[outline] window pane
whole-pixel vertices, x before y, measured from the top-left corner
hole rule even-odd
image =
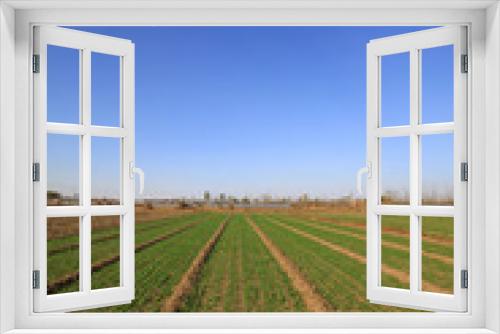
[[[80,123],[80,59],[80,50],[50,45],[47,45],[47,119],[50,122],[75,123]]]
[[[454,201],[453,192],[453,134],[445,134],[443,135],[427,135],[421,137],[422,153],[422,205],[453,205]]]
[[[121,139],[117,138],[93,137],[92,142],[92,205],[103,205],[120,204],[121,192]]]
[[[380,178],[381,204],[409,204],[409,137],[390,137],[388,138],[381,138],[380,153]]]
[[[421,85],[422,95],[421,99],[422,103],[422,123],[449,122],[453,121],[454,98],[453,45],[444,46],[421,50],[421,61],[422,67],[421,69],[422,81]]]
[[[453,262],[454,222],[452,217],[421,217],[421,223],[422,239],[421,243],[422,281],[422,291],[453,294],[453,277],[454,271]]]
[[[91,248],[92,256],[92,289],[97,289],[115,287],[120,286],[120,216],[101,216],[97,217],[92,217],[92,222],[91,229],[92,233],[91,240],[92,244]]]
[[[409,253],[410,241],[410,221],[408,216],[381,216],[381,238],[382,247],[381,266],[382,264],[381,286],[408,289],[409,289],[410,257]]]
[[[54,294],[79,291],[79,247],[80,217],[58,217],[56,218],[47,218],[47,294]]]
[[[410,117],[410,102],[409,97],[410,89],[409,66],[409,52],[385,56],[381,56],[381,126],[385,127],[389,126],[408,125]]]
[[[120,127],[120,115],[120,57],[92,52],[92,69],[91,73],[92,77],[92,97],[91,101],[92,113],[92,124],[95,125]]]
[[[71,135],[48,134],[47,137],[47,206],[70,205],[79,205],[80,166],[80,137]]]

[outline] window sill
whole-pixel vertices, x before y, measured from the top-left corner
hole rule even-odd
[[[172,334],[263,334],[297,334],[301,333],[316,334],[396,334],[495,334],[491,330],[479,328],[461,329],[361,329],[351,328],[349,329],[273,329],[203,329],[159,329],[151,330],[147,329],[141,330],[95,329],[89,329],[85,330],[79,329],[62,329],[58,330],[38,329],[12,330],[4,334],[95,334]]]

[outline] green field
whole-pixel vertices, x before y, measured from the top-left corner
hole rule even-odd
[[[304,307],[300,297],[290,283],[289,279],[269,253],[263,244],[242,215],[237,215],[232,217],[223,236],[217,245],[200,274],[199,281],[180,309],[181,311],[200,312],[210,312],[221,311],[232,312],[303,311]]]
[[[141,223],[136,225],[136,299],[130,304],[92,310],[99,312],[160,312],[166,300],[176,291],[182,291],[181,299],[174,311],[185,312],[294,312],[309,311],[311,303],[320,301],[327,311],[352,312],[410,311],[405,309],[372,304],[366,298],[366,227],[363,215],[281,211],[271,212],[234,212],[229,211],[204,211]],[[422,221],[422,284],[425,291],[451,293],[453,285],[453,222],[451,218],[425,217]],[[392,287],[407,288],[409,283],[409,225],[407,217],[383,216],[382,221],[382,285]],[[79,255],[78,230],[68,229],[69,233],[48,238],[48,289],[51,294],[79,291],[78,262]],[[98,221],[92,225],[92,289],[119,286],[119,223],[100,227]],[[192,266],[193,260],[201,255],[203,260],[192,274],[188,286],[178,290],[183,278]],[[213,246],[207,250],[206,245],[224,221],[225,227]],[[314,302],[305,290],[317,297]]]

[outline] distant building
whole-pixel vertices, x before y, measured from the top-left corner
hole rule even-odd
[[[209,202],[210,200],[210,193],[209,191],[205,191],[204,194],[204,198],[205,202]]]

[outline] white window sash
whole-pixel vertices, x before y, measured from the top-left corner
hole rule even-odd
[[[135,186],[128,169],[134,158],[134,47],[131,41],[61,28],[44,26],[35,28],[34,43],[34,53],[40,56],[40,72],[34,75],[34,161],[40,163],[40,181],[34,183],[34,259],[33,270],[40,270],[40,288],[34,290],[34,312],[79,310],[97,307],[128,303],[134,298],[134,217]],[[47,45],[53,45],[80,50],[80,124],[47,123]],[[47,295],[47,217],[80,217],[80,225],[79,292],[66,293]],[[80,137],[80,181],[79,192],[80,204],[75,206],[47,206],[47,134],[76,135]],[[120,215],[120,287],[91,290],[91,216]],[[91,126],[91,52],[104,53],[120,57],[120,88],[121,92],[120,109],[120,127]],[[91,140],[92,136],[119,138],[121,142],[120,165],[120,173],[121,205],[91,205]]]
[[[379,39],[371,41],[367,47],[367,160],[372,169],[367,185],[367,295],[371,302],[397,306],[410,307],[428,310],[465,312],[467,308],[467,290],[461,287],[461,271],[467,269],[467,182],[461,182],[460,162],[467,162],[467,74],[461,72],[461,55],[467,54],[466,35],[466,28],[461,26],[449,26]],[[453,123],[419,124],[420,106],[420,50],[445,45],[454,45],[454,119]],[[421,234],[419,216],[454,217],[454,269],[453,294],[446,294],[421,291]],[[454,187],[454,206],[428,206],[419,204],[420,194],[420,135],[452,133],[454,137],[453,183]],[[410,124],[406,126],[388,127],[382,128],[380,124],[380,95],[381,75],[380,60],[382,56],[409,51],[410,63]],[[381,215],[401,215],[410,216],[410,290],[381,286]],[[407,136],[410,140],[409,174],[410,178],[410,205],[383,205],[379,203],[380,193],[380,141],[382,137]]]

